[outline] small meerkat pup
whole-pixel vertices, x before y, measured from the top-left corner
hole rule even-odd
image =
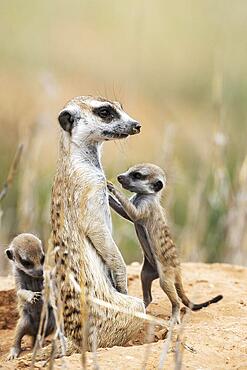
[[[43,267],[45,256],[43,250],[41,241],[35,236],[26,232],[15,237],[6,251],[6,255],[12,261],[15,281],[15,285],[18,299],[19,320],[16,327],[14,342],[8,357],[9,360],[17,358],[21,351],[21,341],[24,335],[28,335],[32,337],[33,346],[34,344],[38,333],[43,302],[42,298],[43,282]],[[45,333],[45,336],[51,334],[55,327],[55,321],[52,308],[49,304],[48,309],[48,320]]]
[[[180,264],[176,248],[170,234],[169,228],[166,221],[165,212],[160,202],[161,196],[161,190],[165,187],[166,181],[165,174],[162,169],[155,165],[151,164],[139,164],[131,168],[126,172],[117,177],[122,187],[136,194],[130,199],[121,193],[112,183],[108,182],[108,189],[114,195],[117,201],[110,197],[110,204],[119,214],[133,222],[135,226],[138,237],[144,252],[144,262],[141,274],[144,302],[146,306],[152,301],[151,290],[151,285],[153,280],[159,277],[161,287],[171,301],[172,307],[172,319],[180,324],[180,309],[179,298],[182,300],[183,304],[193,310],[198,310],[222,299],[222,295],[219,295],[201,304],[195,304],[190,301],[186,295],[183,287]]]

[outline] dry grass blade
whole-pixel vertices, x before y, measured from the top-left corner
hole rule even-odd
[[[97,359],[97,333],[95,328],[93,336],[93,345],[92,352],[93,366],[93,370],[98,370],[100,369]]]
[[[49,361],[49,369],[52,370],[54,367],[54,361],[56,357],[57,350],[57,343],[59,340],[59,347],[61,352],[62,362],[62,368],[65,369],[67,368],[65,363],[64,358],[66,351],[66,340],[64,334],[63,325],[63,321],[62,304],[60,294],[60,280],[55,280],[56,270],[54,267],[54,251],[52,251],[50,243],[49,242],[48,251],[46,257],[46,266],[44,276],[43,306],[41,316],[38,334],[33,353],[32,357],[32,361],[31,368],[34,368],[36,358],[38,350],[42,347],[44,340],[48,317],[48,305],[50,304],[52,307],[55,319],[56,324],[56,328],[54,336],[52,342],[52,347],[49,359],[45,363],[45,367]],[[58,260],[58,265],[60,262]]]
[[[131,312],[126,309],[123,308],[113,304],[94,297],[88,297],[88,301],[92,303],[90,304],[98,305],[102,307],[108,308],[115,311],[123,313],[127,315],[131,315],[132,316],[151,323],[158,325],[166,325],[167,323],[165,320],[158,318],[149,314],[147,314],[139,312]]]
[[[7,178],[2,190],[1,189],[0,196],[0,202],[2,201],[7,194],[10,187],[13,182],[14,178],[16,174],[17,170],[21,157],[23,150],[23,144],[20,144],[18,147],[13,160],[11,164]]]
[[[153,342],[154,336],[154,330],[155,328],[153,323],[149,322],[148,325],[146,337],[147,345],[144,353],[144,357],[143,361],[142,370],[145,370],[147,365],[148,358],[150,354],[151,350],[151,343]]]
[[[181,370],[182,366],[183,350],[185,348],[187,349],[188,346],[183,342],[186,319],[188,320],[188,318],[191,312],[192,311],[184,307],[185,312],[183,316],[183,319],[180,325],[179,330],[176,341],[175,354],[175,370]]]
[[[173,318],[172,320],[171,318],[170,323],[167,336],[165,340],[164,339],[164,344],[162,352],[160,357],[160,361],[158,366],[158,370],[160,370],[164,369],[164,365],[166,360],[170,345],[172,338],[172,336],[173,330],[176,322]]]

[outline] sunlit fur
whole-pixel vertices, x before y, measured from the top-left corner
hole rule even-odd
[[[146,307],[152,301],[151,288],[152,281],[159,277],[161,287],[170,299],[172,306],[172,320],[180,324],[180,308],[179,297],[185,305],[193,310],[197,310],[217,302],[222,299],[221,295],[200,304],[194,304],[188,298],[184,290],[182,280],[180,264],[176,247],[174,242],[171,237],[169,228],[167,224],[165,213],[160,201],[160,194],[165,185],[165,178],[164,171],[160,168],[152,164],[147,163],[131,167],[128,171],[123,174],[118,176],[118,180],[122,185],[126,189],[136,193],[130,200],[111,184],[108,184],[108,188],[120,204],[122,208],[122,210],[116,205],[115,210],[123,216],[123,210],[131,220],[134,222],[138,236],[144,251],[144,262],[141,274],[144,300]]]
[[[94,298],[102,300],[124,309],[131,313],[136,312],[144,312],[144,306],[141,300],[127,295],[127,284],[126,267],[122,257],[112,237],[111,232],[112,227],[105,176],[101,163],[101,149],[103,141],[111,140],[111,135],[105,135],[105,128],[114,135],[115,139],[123,135],[130,135],[140,131],[136,127],[137,122],[129,117],[117,102],[110,102],[101,98],[79,97],[68,102],[63,111],[69,111],[75,118],[73,126],[68,131],[61,129],[61,137],[56,176],[53,184],[51,214],[52,226],[51,243],[56,250],[57,279],[61,281],[61,296],[63,303],[64,326],[65,334],[77,347],[81,348],[83,341],[83,330],[86,319],[90,323],[86,341],[87,348],[91,350],[94,342],[100,347],[107,347],[124,344],[137,332],[141,325],[141,321],[135,317],[111,310],[91,303]],[[110,104],[117,108],[120,118],[109,123],[105,123],[93,114],[93,107]],[[85,294],[88,299],[85,303]]]

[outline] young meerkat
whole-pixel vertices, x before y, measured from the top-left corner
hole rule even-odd
[[[35,344],[36,337],[38,333],[43,302],[42,298],[43,282],[43,267],[45,256],[43,250],[41,241],[35,236],[26,232],[15,237],[6,251],[6,255],[11,261],[13,265],[15,284],[18,300],[19,320],[17,324],[13,346],[11,348],[8,358],[10,360],[18,357],[21,351],[21,341],[23,336],[27,335],[31,336],[33,345]],[[45,336],[51,334],[55,327],[55,321],[52,308],[49,304],[48,309],[48,319],[45,334]]]
[[[140,164],[132,167],[126,172],[117,177],[122,187],[136,194],[130,199],[121,193],[112,183],[108,182],[108,189],[114,195],[117,200],[110,198],[110,204],[117,212],[134,223],[138,237],[144,252],[144,262],[141,274],[144,302],[146,306],[152,301],[151,290],[151,285],[153,280],[159,277],[161,287],[171,301],[172,307],[172,319],[180,324],[180,310],[179,297],[184,305],[195,311],[217,302],[223,298],[221,294],[201,304],[194,304],[187,297],[183,287],[180,264],[175,244],[172,239],[170,233],[166,220],[165,212],[160,202],[161,196],[161,190],[165,187],[166,181],[165,174],[162,169],[155,165],[151,164]]]

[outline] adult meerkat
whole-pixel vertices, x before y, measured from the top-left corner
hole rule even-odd
[[[201,304],[195,304],[190,301],[185,293],[182,282],[180,263],[175,245],[171,237],[167,224],[164,210],[160,203],[161,191],[164,187],[166,183],[166,178],[162,169],[155,165],[151,164],[141,164],[130,168],[128,171],[118,176],[118,180],[123,187],[132,192],[136,193],[130,200],[110,183],[108,183],[108,189],[116,198],[119,203],[111,201],[111,205],[123,216],[127,215],[127,217],[134,222],[138,236],[144,251],[144,262],[141,274],[144,300],[146,306],[152,301],[151,290],[151,285],[153,280],[159,277],[161,287],[170,299],[172,306],[172,319],[180,324],[180,309],[179,298],[181,298],[183,304],[193,310],[198,310],[222,299],[222,295],[219,295]]]
[[[21,351],[21,341],[24,335],[28,335],[32,337],[33,346],[34,344],[38,333],[43,302],[42,298],[43,282],[43,274],[44,254],[41,241],[35,236],[31,234],[24,233],[15,237],[6,251],[6,255],[12,261],[15,281],[15,285],[18,299],[18,305],[19,319],[16,328],[14,342],[9,354],[8,359],[10,360],[18,357]],[[55,327],[55,322],[52,308],[49,304],[48,311],[48,318],[44,336],[46,336],[52,333]]]
[[[101,149],[104,141],[121,139],[139,133],[141,125],[133,119],[124,111],[119,103],[89,96],[80,96],[69,101],[59,115],[58,120],[62,129],[61,134],[58,163],[52,193],[51,219],[52,223],[51,244],[55,251],[56,275],[60,285],[61,298],[63,303],[63,314],[65,335],[79,350],[84,343],[84,348],[91,350],[95,345],[96,340],[96,347],[109,347],[126,343],[138,330],[141,326],[141,320],[134,316],[134,312],[144,313],[145,309],[142,300],[127,295],[127,284],[126,267],[121,254],[112,237],[112,226],[108,198],[106,179],[101,163]],[[87,336],[83,338],[86,316],[89,322],[89,330]]]

